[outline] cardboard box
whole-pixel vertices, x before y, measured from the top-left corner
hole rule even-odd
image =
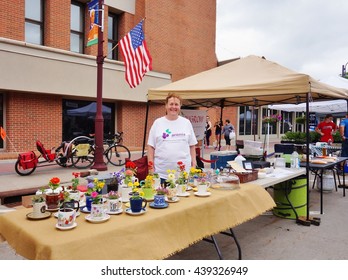
[[[28,208],[32,207],[32,199],[34,195],[29,195],[25,196],[22,196],[22,206],[26,208]]]

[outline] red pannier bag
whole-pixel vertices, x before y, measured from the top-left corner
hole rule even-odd
[[[19,154],[19,157],[20,165],[24,170],[27,169],[33,168],[37,165],[38,159],[36,155],[33,151],[29,152]]]

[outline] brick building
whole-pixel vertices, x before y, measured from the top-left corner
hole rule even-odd
[[[2,2],[3,15],[0,19],[0,125],[5,128],[9,140],[4,142],[0,138],[0,153],[8,155],[35,149],[35,142],[38,138],[48,147],[57,146],[61,141],[88,130],[94,130],[93,117],[89,116],[84,119],[67,115],[68,110],[77,109],[96,101],[97,56],[97,45],[86,47],[87,36],[89,28],[88,0],[14,0]],[[103,52],[106,57],[103,66],[103,104],[108,106],[111,112],[103,119],[107,132],[124,131],[124,143],[132,149],[142,148],[145,114],[148,88],[157,87],[217,66],[217,60],[215,52],[216,0],[192,0],[188,1],[170,0],[104,0],[104,13]],[[153,60],[153,71],[147,73],[140,85],[134,89],[130,88],[124,78],[124,65],[118,48],[112,49],[122,37],[127,34],[142,18],[145,18],[144,27],[145,38]],[[163,106],[152,105],[149,114],[149,123],[163,114]]]

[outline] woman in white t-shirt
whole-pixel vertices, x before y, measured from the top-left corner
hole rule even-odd
[[[167,169],[176,170],[178,161],[182,161],[185,165],[187,173],[191,167],[196,167],[196,161],[195,146],[197,142],[191,122],[187,119],[179,115],[180,113],[182,103],[180,96],[170,93],[167,97],[165,103],[166,115],[155,120],[150,130],[148,141],[148,162],[153,162],[154,172],[158,173],[161,179],[167,179]]]

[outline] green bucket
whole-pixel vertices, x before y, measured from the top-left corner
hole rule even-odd
[[[273,208],[273,214],[282,218],[292,219],[296,219],[296,212],[298,216],[307,216],[307,180],[305,176],[299,176],[298,178],[292,179],[288,181],[277,184],[274,187],[274,200],[277,206]]]

